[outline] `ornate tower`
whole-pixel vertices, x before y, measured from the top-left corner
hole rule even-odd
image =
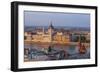
[[[44,26],[42,29],[44,35],[45,31]]]
[[[52,24],[52,22],[51,22],[49,27],[48,30],[49,34],[53,34],[54,30],[54,28]]]
[[[52,24],[52,23],[51,21],[49,28],[48,27],[48,32],[50,36],[50,41],[52,41],[52,37],[54,36],[52,36],[54,32],[54,28]]]

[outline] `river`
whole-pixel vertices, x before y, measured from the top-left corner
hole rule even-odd
[[[24,47],[24,49],[27,48],[30,50],[28,54],[28,55],[23,54],[25,55],[23,56],[28,56],[24,58],[26,62],[27,61],[39,61],[54,60],[64,60],[79,59],[90,59],[90,48],[88,47],[86,48],[86,52],[84,54],[80,54],[79,51],[79,47],[75,45],[61,45],[57,44],[59,45],[55,44],[57,45],[52,45],[52,46],[49,44],[25,44]],[[50,50],[47,49],[50,47]]]

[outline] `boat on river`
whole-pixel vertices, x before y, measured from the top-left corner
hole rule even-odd
[[[85,54],[87,50],[86,49],[85,45],[80,42],[79,45],[79,50],[78,50],[80,54]]]

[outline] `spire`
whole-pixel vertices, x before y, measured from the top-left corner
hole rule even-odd
[[[52,24],[52,23],[51,21],[49,28],[54,29],[54,28]]]
[[[43,33],[45,33],[44,27],[41,29],[43,29]]]

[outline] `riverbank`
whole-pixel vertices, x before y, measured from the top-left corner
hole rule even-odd
[[[43,45],[41,44],[45,45],[43,44],[48,45],[46,44],[55,45],[64,45],[62,46],[73,45],[78,46],[79,44],[79,42],[69,42],[65,43],[53,42],[40,42],[28,41],[24,41],[24,44],[38,44]],[[85,47],[90,47],[90,43],[81,43],[85,45]]]

